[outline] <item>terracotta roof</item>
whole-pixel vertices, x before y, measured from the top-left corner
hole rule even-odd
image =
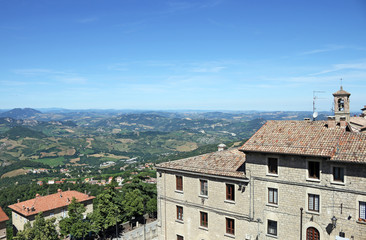
[[[53,194],[45,196],[41,196],[37,194],[36,198],[21,202],[8,206],[8,207],[17,212],[25,216],[29,216],[37,214],[40,212],[43,212],[67,206],[71,203],[72,198],[74,197],[80,202],[82,202],[96,198],[76,191],[67,191],[63,192],[58,189],[58,193]]]
[[[338,92],[333,93],[333,96],[340,95],[345,95],[349,96],[352,95],[348,92],[344,90],[343,91],[343,87],[341,85],[340,90],[336,91]]]
[[[230,149],[228,150],[220,151],[187,158],[169,162],[165,162],[157,165],[158,170],[160,168],[180,170],[206,174],[213,175],[229,176],[230,177],[246,178],[244,173],[242,171],[238,171],[245,161],[245,155],[237,149]]]
[[[240,149],[245,152],[263,152],[285,154],[326,157],[333,161],[355,162],[360,163],[366,163],[366,135],[362,133],[346,132],[344,128],[337,127],[333,128],[329,128],[326,121],[269,121],[259,129]]]
[[[9,220],[9,218],[0,206],[0,222],[3,222]]]
[[[362,117],[351,117],[350,119],[350,123],[358,125],[364,127],[362,126],[366,126],[366,118]]]

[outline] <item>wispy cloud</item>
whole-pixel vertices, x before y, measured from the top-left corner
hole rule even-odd
[[[307,51],[301,52],[300,55],[308,55],[321,53],[335,51],[343,49],[347,48],[345,47],[347,46],[335,45],[330,45],[328,46],[323,48],[315,49]]]
[[[85,84],[87,83],[87,79],[83,77],[66,77],[64,78],[59,78],[59,81],[63,83],[70,84]]]
[[[33,68],[28,68],[30,69],[17,69],[13,70],[14,73],[24,75],[38,75],[55,74],[67,74],[67,72],[60,71],[56,71],[51,69]]]
[[[365,70],[366,72],[366,61],[364,62],[354,63],[336,64],[329,68],[322,71],[310,74],[308,75],[313,76],[314,76],[326,74],[330,73],[335,72],[346,70]]]
[[[219,72],[227,67],[220,66],[216,66],[218,67],[214,67],[206,68],[208,67],[200,68],[194,68],[193,67],[192,72],[201,73],[215,73]]]

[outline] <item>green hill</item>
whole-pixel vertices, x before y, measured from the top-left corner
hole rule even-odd
[[[30,129],[26,127],[19,126],[15,126],[17,127],[14,127],[4,133],[3,132],[3,137],[6,137],[10,139],[15,140],[21,138],[27,138],[25,137],[34,138],[40,138],[47,137],[46,135],[41,132]]]

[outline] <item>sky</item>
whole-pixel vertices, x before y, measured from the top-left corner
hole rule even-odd
[[[282,0],[179,0],[175,1],[147,0],[72,0],[53,1],[47,0],[0,0],[0,109],[9,109],[18,107],[83,109],[210,110],[312,111],[314,95],[316,111],[328,111],[332,108],[333,94],[343,85],[343,89],[351,93],[351,111],[359,111],[366,103],[366,0],[308,0],[304,1]]]

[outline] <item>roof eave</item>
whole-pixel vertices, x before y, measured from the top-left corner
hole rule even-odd
[[[245,174],[243,174],[243,178],[239,177],[228,176],[215,174],[209,174],[205,173],[197,172],[186,170],[181,170],[172,168],[164,167],[156,167],[157,170],[179,173],[186,173],[197,176],[204,176],[214,178],[239,182],[249,183],[249,179],[247,178],[246,178]]]

